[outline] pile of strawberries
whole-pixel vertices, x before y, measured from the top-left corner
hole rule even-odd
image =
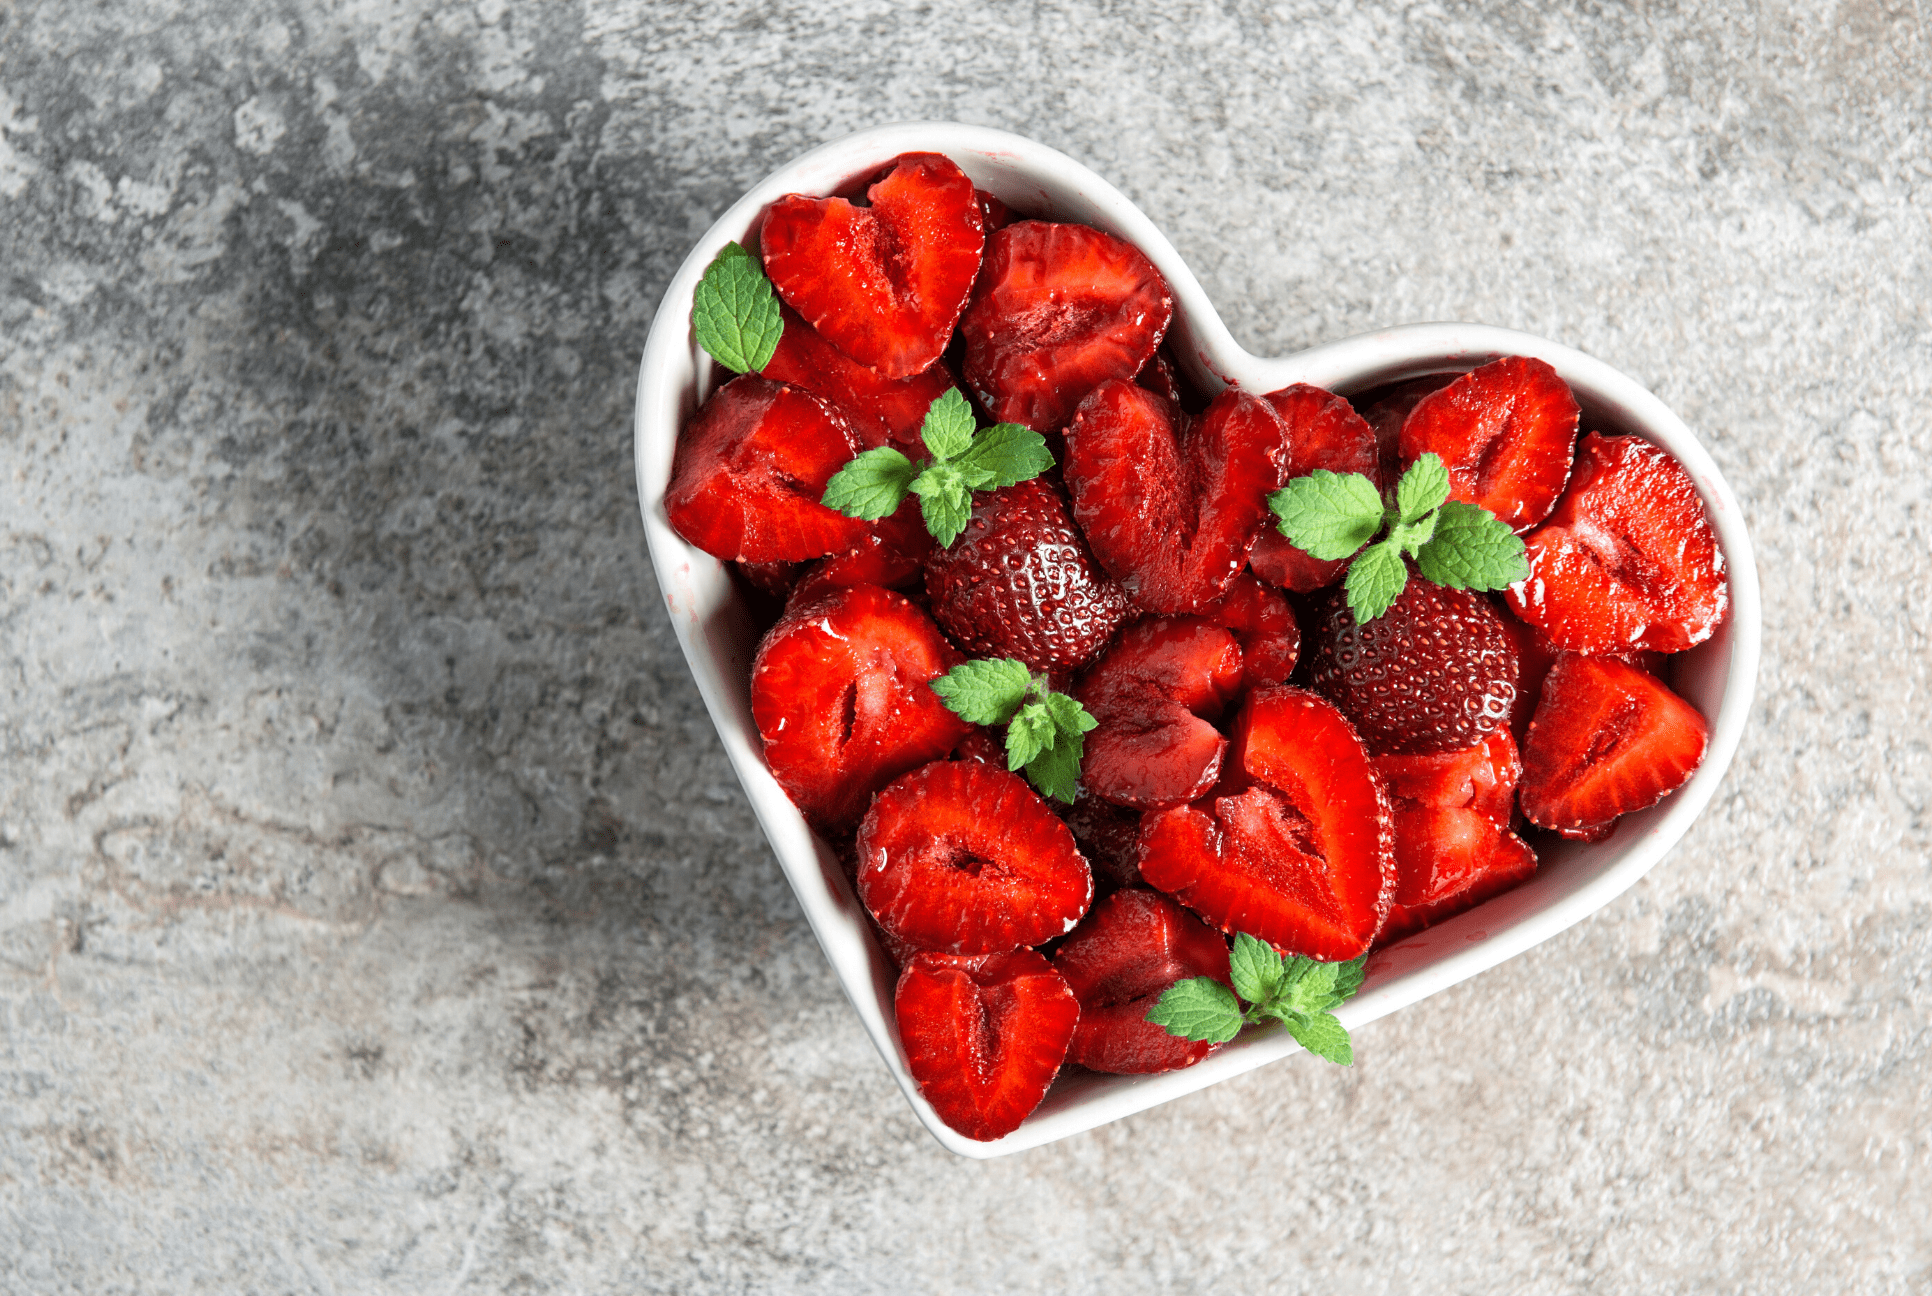
[[[682,432],[665,509],[689,542],[731,564],[775,615],[757,651],[750,690],[770,769],[809,821],[850,860],[857,892],[902,971],[894,1002],[909,1066],[942,1119],[978,1140],[1010,1133],[1038,1103],[1064,1063],[1110,1072],[1154,1072],[1196,1063],[1211,1049],[1147,1022],[1147,1010],[1177,979],[1230,976],[1226,933],[1247,932],[1288,953],[1344,961],[1478,903],[1532,874],[1538,834],[1593,840],[1682,785],[1703,756],[1706,722],[1668,687],[1668,656],[1708,639],[1727,611],[1723,557],[1686,472],[1642,439],[1580,431],[1577,402],[1548,364],[1516,357],[1347,399],[1310,387],[1204,396],[1187,388],[1162,344],[1174,312],[1167,284],[1138,248],[1086,226],[1017,219],[943,155],[905,154],[886,166],[859,201],[791,195],[772,206],[760,232],[761,265],[782,304],[782,333],[768,362],[716,389]],[[1339,586],[1349,560],[1315,560],[1271,525],[1269,495],[1313,471],[1363,474],[1384,491],[1425,452],[1447,466],[1452,498],[1482,507],[1523,538],[1529,574],[1500,596],[1430,583],[1414,572],[1385,614],[1359,624]],[[986,422],[1016,423],[1044,435],[1056,466],[1031,480],[972,494],[970,520],[950,545],[936,543],[914,498],[872,523],[821,504],[832,475],[875,446],[924,457],[919,429],[936,400],[957,386]],[[1013,658],[1090,714],[1076,800],[1056,805],[1012,770],[996,734],[952,711],[931,684],[971,658]]]

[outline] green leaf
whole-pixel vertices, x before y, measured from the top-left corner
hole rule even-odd
[[[1394,547],[1411,557],[1415,556],[1419,551],[1433,536],[1440,511],[1430,511],[1417,522],[1398,522],[1392,527],[1388,540]]]
[[[1398,547],[1388,541],[1383,541],[1363,551],[1351,564],[1344,582],[1344,589],[1349,606],[1359,624],[1373,621],[1384,613],[1406,585],[1407,570]]]
[[[1236,933],[1230,955],[1230,966],[1234,988],[1241,997],[1252,1003],[1264,1004],[1274,996],[1282,981],[1284,966],[1282,956],[1266,943],[1245,933]]]
[[[1338,474],[1325,470],[1318,470],[1294,479],[1267,497],[1282,535],[1317,559],[1326,561],[1346,558],[1374,538],[1384,519],[1384,506],[1373,482],[1363,474]]]
[[[758,373],[770,360],[782,335],[783,321],[772,285],[750,253],[734,242],[726,245],[708,268],[694,291],[692,322],[698,344],[722,365],[739,373]]]
[[[1328,1006],[1339,970],[1338,963],[1312,962],[1305,970],[1284,985],[1280,1003],[1291,1010],[1304,1012],[1317,1011]]]
[[[1433,452],[1424,452],[1406,471],[1396,486],[1396,505],[1403,523],[1415,523],[1441,506],[1449,497],[1450,479],[1442,459]]]
[[[1223,1043],[1233,1039],[1242,1029],[1243,1017],[1234,993],[1214,978],[1205,976],[1179,981],[1169,987],[1146,1016],[1146,1020],[1160,1026],[1172,1035],[1191,1040]]]
[[[1070,696],[1055,692],[1046,692],[1042,701],[1061,735],[1075,739],[1097,727],[1098,721],[1076,700]]]
[[[931,682],[930,686],[952,712],[972,724],[994,725],[1006,723],[1024,699],[1031,683],[1031,673],[1023,663],[1010,658],[967,661]]]
[[[1365,954],[1355,959],[1339,964],[1335,983],[1331,994],[1332,1002],[1338,1004],[1353,996],[1360,988],[1364,980],[1367,955]]]
[[[928,466],[911,481],[909,489],[920,497],[922,517],[929,531],[943,547],[949,547],[971,518],[971,490],[951,464],[935,463]]]
[[[1441,508],[1432,539],[1415,555],[1419,572],[1432,582],[1455,588],[1495,591],[1528,577],[1528,567],[1523,540],[1484,508],[1453,500]]]
[[[1053,466],[1054,460],[1042,435],[1019,424],[1000,423],[980,431],[958,460],[959,466],[984,471],[988,477],[984,485],[975,485],[975,489],[1001,489],[1031,479]]]
[[[1021,769],[1053,746],[1059,731],[1051,712],[1043,702],[1036,701],[1025,704],[1012,717],[1008,726],[1006,742],[1010,769]]]
[[[922,440],[936,460],[943,463],[963,454],[972,446],[975,422],[968,401],[957,388],[950,388],[934,400],[927,410],[921,430]]]
[[[1068,804],[1075,802],[1078,792],[1078,777],[1084,742],[1078,735],[1070,738],[1063,734],[1056,741],[1025,764],[1025,772],[1030,782],[1044,795]]]
[[[1334,1016],[1326,1012],[1307,1013],[1289,1013],[1280,1018],[1291,1036],[1309,1052],[1340,1065],[1352,1065],[1352,1045],[1347,1031]]]
[[[868,521],[876,521],[891,514],[903,500],[917,473],[917,467],[903,453],[891,447],[881,446],[858,455],[829,479],[820,503],[847,516]]]

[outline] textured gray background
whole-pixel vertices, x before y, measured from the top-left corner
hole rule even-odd
[[[878,1292],[1927,1290],[1932,1281],[1932,864],[1928,864],[1932,200],[1926,1],[1303,4],[802,4],[381,0],[0,0],[0,1291],[49,1292]],[[1746,506],[1765,582],[1766,646],[1755,720],[1716,804],[1662,867],[1595,919],[1487,975],[1362,1031],[1352,1072],[1292,1060],[1089,1135],[989,1165],[951,1159],[917,1126],[846,1006],[737,790],[671,637],[644,554],[628,457],[635,364],[661,288],[697,234],[743,189],[800,150],[857,127],[920,116],[999,125],[1059,146],[1115,181],[1169,233],[1251,349],[1282,352],[1389,323],[1458,317],[1513,326],[1578,346],[1639,377],[1698,428]]]

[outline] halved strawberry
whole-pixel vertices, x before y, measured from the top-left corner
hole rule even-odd
[[[926,557],[934,547],[933,537],[922,521],[916,498],[909,496],[896,512],[877,522],[849,546],[814,563],[798,574],[792,596],[794,600],[813,599],[833,588],[864,584],[904,590],[920,585]]]
[[[760,642],[751,671],[751,706],[772,773],[807,819],[827,833],[848,829],[859,820],[874,792],[902,773],[950,752],[970,728],[934,694],[929,683],[963,660],[927,616],[898,593],[864,585],[830,590],[824,597],[793,605]]]
[[[1222,931],[1247,933],[1288,951],[1330,961],[1352,958],[1367,950],[1389,909],[1395,878],[1389,798],[1360,738],[1335,706],[1306,690],[1282,686],[1252,692],[1237,720],[1228,762],[1243,777],[1224,781],[1222,791],[1196,803],[1144,816],[1141,838],[1141,870],[1148,883],[1171,893]]]
[[[1264,396],[1289,429],[1289,454],[1282,478],[1284,482],[1320,469],[1341,474],[1357,473],[1377,478],[1377,449],[1374,431],[1345,399],[1318,387],[1298,383]],[[1341,579],[1349,560],[1318,561],[1288,541],[1270,520],[1261,530],[1249,556],[1249,564],[1260,579],[1285,589],[1308,593]]]
[[[868,525],[819,504],[828,479],[859,452],[859,439],[847,420],[825,401],[800,389],[749,374],[733,380],[713,395],[681,432],[664,501],[669,522],[688,542],[718,558],[752,564],[786,563],[815,558],[844,548],[866,532]]]
[[[962,954],[998,953],[1065,935],[1089,909],[1093,891],[1092,877],[1069,829],[1024,779],[1008,771],[974,761],[937,761],[904,775],[878,793],[858,832],[858,889],[861,900],[883,928],[918,948]]]
[[[1405,467],[1426,451],[1439,455],[1450,473],[1451,498],[1482,506],[1520,534],[1547,516],[1567,481],[1580,412],[1571,390],[1551,366],[1533,358],[1511,356],[1481,366],[1419,400],[1400,433],[1400,456]]]
[[[1588,828],[1608,823],[1621,815],[1653,805],[1687,781],[1703,758],[1709,727],[1701,714],[1650,674],[1619,660],[1565,652],[1550,671],[1523,747],[1524,775],[1518,794],[1523,811],[1532,823],[1559,830]]]
[[[1288,452],[1286,428],[1269,403],[1232,387],[1221,392],[1198,419],[1189,419],[1169,402],[1131,383],[1111,380],[1083,400],[1067,433],[1065,474],[1074,513],[1100,562],[1141,608],[1160,613],[1192,612],[1224,593],[1242,567],[1268,512],[1266,495],[1280,486]]]
[[[934,548],[927,561],[927,589],[936,618],[974,656],[1013,656],[1036,670],[1076,670],[1097,656],[1131,609],[1122,590],[1095,565],[1058,489],[1044,477],[976,495],[969,525],[950,548]]]
[[[956,384],[945,364],[934,364],[909,377],[889,378],[847,356],[789,307],[780,306],[784,331],[770,361],[761,372],[765,377],[797,386],[829,400],[847,415],[866,449],[888,444],[916,459],[928,456],[919,433],[931,404]]]
[[[1677,652],[1707,640],[1721,623],[1729,606],[1724,557],[1689,474],[1666,452],[1637,437],[1589,434],[1582,439],[1570,485],[1549,521],[1526,539],[1529,576],[1508,589],[1509,606],[1520,618],[1539,628],[1556,648],[1591,653],[1626,652],[1637,649]]]
[[[1081,851],[1094,873],[1097,889],[1117,890],[1145,887],[1138,865],[1139,813],[1097,798],[1083,789],[1071,806],[1056,806],[1056,811],[1069,826]]]
[[[981,209],[983,228],[988,236],[1014,222],[1016,218],[1009,207],[1000,199],[989,192],[976,189],[975,194]]]
[[[1079,1017],[1079,1005],[1063,977],[1039,954],[1029,949],[1000,954],[959,956],[928,952],[913,955],[899,978],[894,999],[895,1016],[909,1069],[933,1109],[950,1128],[975,1140],[994,1140],[1014,1131],[1040,1103],[1063,1063]]]
[[[972,182],[956,164],[939,153],[908,153],[894,159],[889,170],[866,191],[870,207],[858,207],[844,198],[788,195],[771,206],[760,235],[764,267],[779,296],[841,352],[887,378],[903,378],[925,371],[944,351],[973,287],[985,241],[982,212]]]
[[[989,238],[983,271],[959,327],[966,344],[963,374],[993,417],[1047,433],[1062,428],[1087,393],[1108,379],[1132,380],[1155,352],[1172,318],[1172,299],[1165,281],[1144,254],[1123,240],[1083,225],[1022,221],[1000,230]]]
[[[1498,726],[1476,747],[1440,753],[1413,755],[1384,754],[1373,758],[1394,803],[1469,809],[1483,815],[1505,827],[1511,819],[1515,791],[1523,769],[1517,744],[1508,726]]]
[[[1301,641],[1299,626],[1294,612],[1282,595],[1262,584],[1251,573],[1244,572],[1237,576],[1223,596],[1203,606],[1199,615],[1234,632],[1241,645],[1244,687],[1257,687],[1287,682],[1298,661]]]
[[[1400,445],[1401,428],[1416,405],[1426,396],[1448,385],[1459,377],[1460,373],[1442,373],[1407,380],[1360,394],[1352,402],[1374,432],[1380,485],[1386,487],[1398,481],[1402,472]]]
[[[1466,870],[1456,874],[1440,899],[1410,904],[1402,902],[1400,886],[1387,921],[1376,942],[1378,946],[1385,946],[1465,911],[1508,890],[1531,877],[1537,868],[1537,857],[1531,847],[1513,832],[1495,829],[1490,825],[1482,834],[1494,833],[1494,844],[1487,852],[1473,851],[1459,857]],[[1440,840],[1426,824],[1412,823],[1408,831],[1412,840]],[[1398,843],[1402,836],[1401,816],[1398,811]],[[1437,812],[1446,817],[1458,812]],[[1466,817],[1459,826],[1468,827]]]
[[[1080,1003],[1081,1014],[1067,1060],[1096,1071],[1123,1075],[1162,1072],[1196,1064],[1215,1046],[1178,1037],[1145,1019],[1166,989],[1181,980],[1208,975],[1232,987],[1227,940],[1165,895],[1147,890],[1120,891],[1100,902],[1057,950],[1052,960]]]
[[[1243,684],[1242,653],[1232,632],[1197,617],[1147,619],[1130,626],[1076,686],[1074,695],[1099,723],[1086,737],[1080,779],[1090,793],[1116,804],[1141,809],[1180,804],[1204,794],[1218,779],[1227,742],[1208,720],[1217,717]]]

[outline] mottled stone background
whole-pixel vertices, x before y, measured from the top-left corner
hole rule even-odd
[[[0,0],[0,1291],[11,1292],[360,1292],[1925,1291],[1932,1282],[1932,789],[1927,455],[1932,452],[1932,130],[1926,0],[1347,3],[648,4],[645,0]],[[1085,1136],[991,1164],[952,1159],[918,1127],[844,1002],[732,778],[672,639],[645,556],[629,462],[634,370],[661,289],[695,237],[739,192],[798,151],[852,129],[907,117],[995,124],[1059,146],[1120,184],[1174,238],[1248,347],[1281,352],[1397,321],[1480,319],[1567,341],[1639,377],[1698,428],[1746,505],[1765,582],[1766,647],[1754,723],[1717,802],[1670,859],[1601,915],[1498,970],[1362,1031],[1352,1072],[1295,1059]]]

